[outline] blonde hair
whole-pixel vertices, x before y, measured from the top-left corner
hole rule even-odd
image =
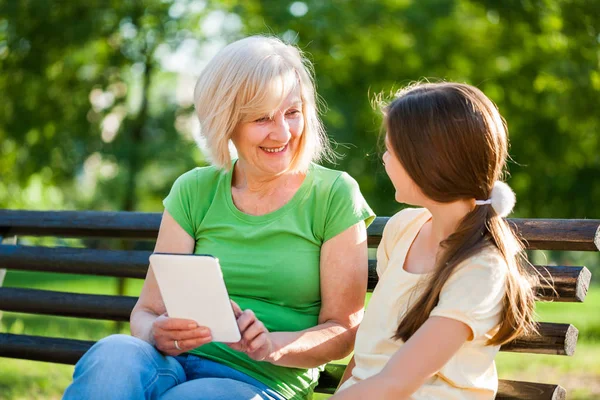
[[[494,103],[478,89],[470,85],[455,83],[428,83],[413,85],[403,90],[385,109],[385,124],[391,148],[408,174],[427,197],[442,204],[464,199],[488,199],[495,182],[501,178],[508,154],[508,135],[505,123]],[[537,328],[534,318],[535,286],[538,280],[529,268],[522,244],[505,220],[496,214],[491,205],[482,205],[475,208],[462,219],[455,232],[441,243],[441,251],[436,260],[436,268],[424,291],[399,324],[395,337],[407,341],[427,319],[438,302],[443,286],[462,262],[488,246],[496,247],[508,265],[508,271],[502,316],[497,333],[486,342],[491,345],[502,345],[521,336],[535,333]]]
[[[231,155],[229,151],[229,141],[238,124],[254,120],[262,116],[273,113],[293,89],[299,86],[301,95],[303,116],[305,122],[298,149],[288,170],[292,172],[305,172],[312,161],[316,162],[324,159],[331,160],[332,152],[317,111],[317,101],[311,64],[295,46],[289,45],[274,37],[251,36],[229,44],[212,59],[201,73],[194,90],[194,102],[201,129],[201,136],[205,139],[209,157],[214,166],[227,170],[231,169]]]

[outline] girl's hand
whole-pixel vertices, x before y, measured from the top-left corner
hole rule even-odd
[[[262,322],[258,320],[252,310],[247,309],[244,312],[235,302],[231,301],[234,312],[242,338],[239,342],[228,344],[232,349],[243,352],[256,361],[270,361],[274,347],[271,339],[271,335]]]
[[[191,350],[212,341],[210,330],[208,328],[198,326],[195,321],[185,319],[171,318],[165,313],[161,315],[153,322],[151,334],[156,348],[164,354],[171,356],[175,356]]]

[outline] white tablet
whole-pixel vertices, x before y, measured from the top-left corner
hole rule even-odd
[[[157,281],[161,295],[169,317],[188,319],[194,320],[200,326],[208,327],[211,331],[213,341],[231,343],[238,342],[241,337],[223,278],[219,262],[217,258],[207,255],[154,253],[150,257],[150,263]]]

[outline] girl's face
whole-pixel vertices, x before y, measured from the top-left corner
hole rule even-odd
[[[408,174],[395,154],[392,148],[387,134],[386,133],[385,141],[386,151],[383,156],[383,161],[386,172],[392,183],[396,191],[395,194],[395,200],[398,202],[418,206],[424,206],[424,201],[425,197],[421,190],[411,178]]]
[[[237,127],[232,136],[232,140],[238,152],[238,156],[257,174],[267,176],[273,176],[285,172],[289,167],[298,149],[301,136],[304,130],[304,116],[302,112],[302,101],[298,85],[287,97],[278,109],[274,111],[273,117],[266,115],[254,121],[242,123]]]

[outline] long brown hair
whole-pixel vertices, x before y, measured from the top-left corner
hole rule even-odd
[[[502,178],[508,152],[508,141],[506,125],[493,102],[478,89],[470,85],[454,83],[419,83],[404,89],[384,110],[388,140],[392,150],[411,178],[428,198],[443,204],[464,199],[489,199],[495,182]],[[498,332],[487,343],[491,345],[501,345],[525,334],[533,334],[536,330],[533,315],[535,296],[532,288],[537,278],[529,272],[522,244],[505,221],[497,215],[491,205],[477,206],[462,219],[454,233],[441,242],[435,269],[425,286],[423,294],[411,307],[397,328],[395,338],[406,341],[423,325],[438,302],[442,288],[459,264],[489,245],[495,246],[506,261],[508,268],[504,305]]]

